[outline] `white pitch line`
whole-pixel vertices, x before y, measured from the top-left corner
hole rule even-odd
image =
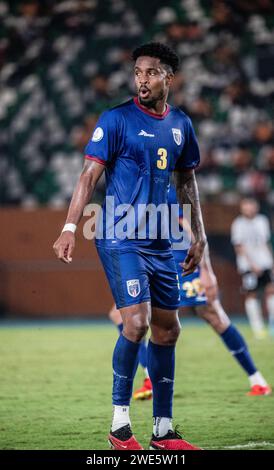
[[[274,442],[271,442],[264,441],[260,442],[250,442],[246,444],[241,444],[230,446],[224,446],[223,449],[232,450],[242,449],[247,448],[255,448],[259,446],[261,446],[274,447]],[[218,447],[210,447],[212,448],[208,448],[208,450],[212,449],[218,449],[216,448]],[[220,450],[221,450],[219,447],[218,448]]]

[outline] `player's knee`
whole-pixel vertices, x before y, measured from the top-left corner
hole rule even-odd
[[[226,314],[223,310],[221,306],[219,306],[219,309],[210,304],[207,305],[202,307],[199,313],[199,316],[205,320],[216,332],[220,334],[221,333],[226,330],[230,323],[230,321],[227,315]]]
[[[171,344],[175,344],[177,341],[179,337],[181,329],[181,327],[179,324],[173,327],[170,333],[170,342]]]
[[[222,320],[217,316],[219,315],[213,314],[215,315],[210,315],[210,316],[207,320],[208,322],[215,331],[218,332],[224,328],[222,327],[226,326],[222,324]]]
[[[146,336],[148,329],[148,325],[144,324],[142,325],[138,325],[135,330],[134,335],[135,333],[135,341],[138,342],[142,341],[142,339]]]
[[[166,346],[170,345],[174,345],[177,341],[179,337],[181,329],[179,322],[177,323],[175,323],[171,328],[165,329],[164,329],[161,331],[159,341],[161,345],[166,345]]]
[[[220,322],[220,319],[216,311],[209,305],[208,306],[204,306],[200,311],[199,314],[200,318],[201,318],[211,325],[214,328],[218,326]]]
[[[253,299],[257,299],[257,292],[256,292],[250,291],[252,292],[246,292],[245,296],[245,300]]]
[[[124,328],[124,335],[129,339],[134,342],[140,342],[145,336],[147,332],[149,327],[147,322],[140,320],[137,320],[133,321]]]
[[[108,314],[109,319],[112,321],[114,321],[113,315],[113,311],[111,310]]]
[[[116,308],[116,305],[113,305],[111,309],[108,314],[111,321],[116,324],[118,325],[118,324],[122,323],[122,319],[120,311]]]

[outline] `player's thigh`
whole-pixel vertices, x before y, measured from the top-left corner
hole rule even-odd
[[[149,280],[150,282],[150,286],[151,304],[153,308],[164,310],[177,310],[180,302],[178,276],[175,263],[172,252],[167,251],[167,252],[150,257],[150,264],[151,272]]]
[[[117,248],[113,249],[99,247],[97,250],[105,271],[113,296],[115,300],[117,309],[121,310],[123,308],[146,302],[150,302],[149,280],[145,263],[143,257],[135,250],[121,250]]]

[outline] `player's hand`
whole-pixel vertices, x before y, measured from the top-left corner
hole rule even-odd
[[[71,263],[72,261],[72,253],[74,249],[75,245],[75,235],[73,232],[69,231],[64,231],[66,232],[62,232],[60,236],[56,241],[53,246],[54,251],[58,259],[63,262],[67,264]]]
[[[211,303],[218,298],[218,286],[217,279],[214,273],[210,272],[206,269],[201,269],[200,278],[201,282],[201,286],[204,288],[206,297],[207,297],[209,303]]]
[[[203,254],[206,242],[204,241],[200,241],[192,244],[189,250],[182,266],[184,270],[183,276],[188,276],[186,275],[190,274],[195,271],[195,270],[201,261]]]

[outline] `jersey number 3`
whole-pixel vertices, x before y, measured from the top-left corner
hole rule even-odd
[[[167,166],[167,150],[164,148],[159,148],[157,153],[160,157],[157,161],[157,168],[163,170],[165,170]]]

